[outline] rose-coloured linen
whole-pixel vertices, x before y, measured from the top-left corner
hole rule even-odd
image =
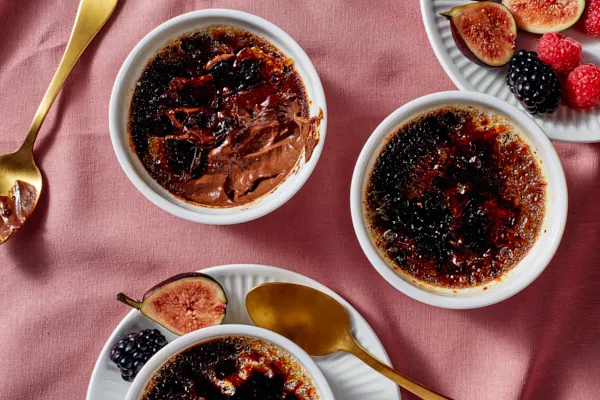
[[[397,292],[376,273],[361,251],[351,225],[348,198],[351,175],[359,151],[376,125],[395,108],[421,95],[454,88],[437,61],[425,35],[417,0],[350,1],[346,0],[264,1],[121,0],[116,12],[75,67],[40,134],[35,155],[45,175],[43,196],[28,225],[0,249],[0,400],[84,399],[94,362],[107,337],[128,310],[113,298],[118,291],[141,294],[155,283],[174,274],[220,264],[245,262],[281,266],[319,280],[349,300],[370,322],[385,345],[397,369],[453,398],[480,400],[515,399],[597,399],[600,392],[600,190],[600,144],[556,144],[567,175],[571,208],[563,242],[548,269],[525,291],[502,303],[479,310],[453,311],[425,306]],[[112,149],[108,129],[108,102],[114,79],[127,54],[142,37],[161,22],[184,12],[210,7],[233,8],[254,13],[277,24],[298,41],[312,59],[322,79],[328,100],[329,123],[324,152],[318,165],[305,187],[282,208],[259,220],[237,226],[206,226],[177,219],[152,205],[132,185],[121,170]],[[0,152],[12,151],[19,145],[65,48],[78,2],[56,0],[0,1]]]

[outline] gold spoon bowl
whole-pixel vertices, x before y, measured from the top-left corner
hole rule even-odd
[[[249,292],[246,299],[246,307],[251,318],[257,326],[273,331],[293,341],[312,356],[322,356],[341,351],[353,354],[375,370],[393,381],[403,388],[423,399],[430,400],[448,400],[449,398],[441,395],[409,378],[382,363],[366,351],[355,339],[352,335],[350,318],[344,307],[331,297],[317,290],[301,285],[286,283],[267,283],[258,286]]]
[[[5,242],[25,223],[37,204],[42,191],[42,175],[34,160],[33,147],[39,131],[46,116],[70,72],[82,53],[108,19],[116,7],[118,0],[82,0],[78,9],[73,29],[61,61],[36,113],[23,144],[16,152],[0,155],[0,244]]]

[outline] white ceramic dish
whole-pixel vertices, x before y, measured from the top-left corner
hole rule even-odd
[[[354,228],[361,246],[371,263],[388,282],[405,294],[424,303],[440,307],[461,309],[482,307],[499,302],[521,291],[540,275],[552,258],[561,240],[566,221],[567,211],[567,188],[564,174],[560,161],[552,144],[540,128],[523,112],[503,101],[488,95],[471,92],[452,91],[433,94],[419,98],[401,107],[385,119],[376,129],[368,140],[360,154],[353,174],[351,190],[351,209]],[[398,128],[418,115],[432,109],[450,105],[471,105],[481,110],[505,116],[511,121],[542,161],[541,167],[547,181],[547,204],[544,222],[540,236],[525,258],[498,281],[473,288],[456,290],[439,288],[413,281],[411,277],[395,272],[380,254],[370,238],[364,218],[363,205],[366,183],[375,161],[386,142],[387,138],[394,134]]]
[[[206,9],[185,14],[167,21],[156,28],[141,40],[126,59],[116,79],[111,96],[109,111],[109,121],[112,143],[117,157],[125,173],[135,186],[145,197],[164,210],[179,217],[196,222],[222,225],[246,222],[260,217],[278,208],[290,199],[304,184],[314,169],[324,146],[327,122],[327,112],[324,91],[318,75],[311,61],[299,45],[285,32],[273,24],[259,17],[239,11],[219,9]],[[192,204],[177,198],[164,189],[149,175],[131,147],[129,134],[127,129],[130,104],[135,85],[147,63],[158,51],[171,41],[189,33],[195,32],[214,25],[225,25],[239,27],[266,39],[273,44],[283,53],[294,61],[296,69],[304,82],[310,104],[310,116],[315,117],[322,109],[323,117],[320,126],[320,139],[309,161],[303,164],[272,192],[250,204],[231,208],[210,208]]]
[[[312,358],[298,346],[284,337],[275,333],[255,326],[230,324],[212,327],[192,332],[173,341],[163,348],[148,361],[140,371],[132,383],[125,400],[139,400],[151,378],[170,358],[184,350],[204,341],[225,336],[245,336],[264,340],[285,350],[295,358],[304,367],[319,395],[319,400],[334,400],[333,394],[324,376]]]
[[[390,366],[390,361],[381,343],[372,329],[365,320],[349,303],[326,287],[306,277],[283,269],[257,265],[238,264],[209,268],[201,271],[220,281],[225,290],[229,300],[227,312],[224,324],[238,324],[253,325],[245,307],[246,294],[255,286],[267,282],[289,282],[309,286],[322,291],[333,297],[345,307],[351,317],[353,333],[361,345],[378,358]],[[327,380],[337,400],[400,400],[400,393],[397,385],[377,373],[352,355],[341,353],[337,353],[324,357],[314,358]],[[135,310],[131,310],[123,319],[111,334],[99,355],[88,386],[87,400],[124,400],[131,384],[122,380],[118,368],[109,359],[110,349],[119,338],[132,332],[150,328],[159,329],[170,342],[178,337],[148,319]]]
[[[508,67],[494,68],[488,68],[475,64],[463,55],[457,47],[451,33],[450,22],[439,14],[457,6],[467,4],[469,0],[421,0],[421,11],[428,37],[438,59],[448,75],[459,89],[479,92],[489,94],[505,101],[522,109],[505,84]],[[585,110],[574,110],[562,104],[558,111],[550,116],[534,117],[535,120],[552,140],[571,142],[600,142],[600,106]],[[600,64],[600,39],[587,36],[576,28],[572,28],[562,33],[568,36],[572,37],[582,43],[584,54],[582,62]],[[535,50],[540,36],[518,31],[517,49]]]

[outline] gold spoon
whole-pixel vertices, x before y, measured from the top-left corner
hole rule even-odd
[[[312,356],[323,356],[338,351],[343,351],[353,354],[375,370],[393,381],[403,388],[425,400],[449,400],[449,398],[438,394],[387,366],[368,353],[353,337],[350,330],[350,318],[344,307],[331,297],[317,290],[304,286],[287,283],[268,283],[256,287],[248,293],[246,300],[246,306],[251,318],[257,326],[279,333],[297,344]]]
[[[39,106],[24,142],[16,152],[0,155],[0,244],[5,242],[11,235],[23,225],[36,206],[42,190],[42,176],[33,158],[33,148],[37,135],[48,112],[71,70],[85,49],[108,19],[116,7],[118,0],[81,0],[77,13],[73,29],[60,64]]]

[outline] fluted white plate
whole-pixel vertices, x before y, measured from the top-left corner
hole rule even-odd
[[[229,301],[226,317],[224,323],[241,324],[252,324],[245,307],[245,299],[248,292],[257,285],[267,282],[289,282],[309,286],[327,293],[341,303],[349,313],[352,321],[353,333],[360,343],[376,357],[390,365],[390,361],[384,348],[375,333],[362,316],[347,302],[328,288],[313,280],[301,275],[279,268],[257,265],[236,264],[209,268],[201,271],[211,276],[221,283],[225,290]],[[400,400],[400,393],[397,385],[378,374],[353,356],[348,354],[337,353],[329,356],[315,358],[338,400]],[[102,350],[94,368],[88,388],[87,400],[124,400],[130,384],[122,380],[118,368],[109,359],[109,350],[119,338],[131,332],[149,328],[158,328],[170,342],[177,337],[143,316],[137,310],[133,310],[123,319],[113,332]]]
[[[459,89],[490,94],[522,109],[508,88],[505,82],[508,67],[488,68],[475,64],[463,55],[456,45],[451,33],[450,22],[439,14],[456,6],[468,4],[469,0],[421,0],[421,10],[427,34],[437,57],[448,75]],[[585,110],[574,110],[562,104],[557,111],[550,116],[539,116],[533,118],[552,140],[571,142],[600,142],[600,106]],[[583,62],[600,65],[600,39],[587,36],[577,28],[572,28],[562,33],[579,41],[583,47]],[[518,31],[517,49],[535,50],[537,41],[540,36]]]

